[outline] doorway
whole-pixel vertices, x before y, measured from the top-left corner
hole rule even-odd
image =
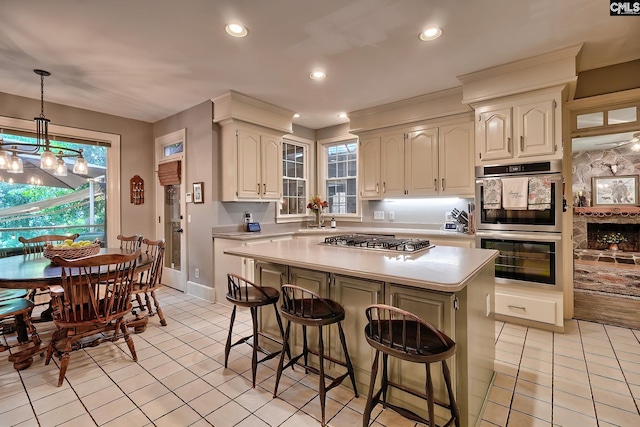
[[[163,284],[184,292],[186,291],[186,268],[187,264],[186,239],[184,223],[185,203],[182,171],[185,169],[185,158],[186,130],[182,129],[155,139],[155,160],[157,167],[159,179],[156,184],[156,238],[164,238],[166,247],[165,252],[163,275]]]

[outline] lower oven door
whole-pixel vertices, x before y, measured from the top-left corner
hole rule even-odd
[[[538,287],[557,290],[562,290],[560,285],[562,265],[561,233],[543,233],[497,232],[476,232],[476,247],[497,250],[501,252],[495,262],[496,283]]]

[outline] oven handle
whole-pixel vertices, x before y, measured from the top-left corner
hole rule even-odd
[[[495,230],[490,232],[476,231],[476,238],[480,239],[484,238],[489,239],[503,239],[510,240],[533,241],[552,241],[559,242],[562,238],[562,232],[555,233],[543,232],[524,232],[502,231]]]

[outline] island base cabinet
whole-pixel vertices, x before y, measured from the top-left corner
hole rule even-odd
[[[455,329],[455,311],[454,306],[455,294],[427,291],[390,284],[387,291],[388,299],[388,304],[406,311],[411,312],[445,333],[456,342]],[[424,364],[413,363],[389,357],[389,379],[409,389],[424,393],[426,384],[426,369]],[[389,394],[392,400],[398,400],[401,405],[408,407],[423,417],[427,417],[426,401],[392,388]],[[442,372],[442,363],[433,363],[430,367],[436,401],[448,402],[448,395]],[[451,372],[451,377],[455,395],[456,373],[456,354],[446,360]],[[450,417],[449,411],[436,405],[436,415],[439,426]]]
[[[384,287],[384,282],[371,281],[350,277],[335,275],[333,279],[333,285],[331,291],[331,298],[342,305],[345,310],[345,320],[341,323],[347,340],[347,347],[354,369],[358,391],[361,396],[366,396],[371,373],[371,368],[375,352],[373,348],[368,344],[364,332],[367,321],[365,310],[369,305],[383,303]],[[337,327],[331,326],[331,353],[339,360],[345,360],[339,337]],[[346,380],[342,383],[350,388],[350,381]]]
[[[281,292],[281,287],[285,280],[287,272],[287,267],[285,266],[258,261],[255,261],[255,283],[261,286],[273,287]],[[280,340],[281,336],[273,306],[267,306],[259,307],[259,330],[275,339]],[[280,350],[281,346],[270,340],[266,339],[262,339],[259,344],[269,351],[275,351]],[[278,310],[280,310],[281,300],[276,305]]]

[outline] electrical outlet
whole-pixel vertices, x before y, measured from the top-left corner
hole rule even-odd
[[[246,223],[253,222],[253,218],[251,213],[247,211],[245,211],[244,216],[244,222]]]
[[[195,268],[195,273],[194,271],[195,278],[199,278],[200,272],[199,273],[199,268]]]
[[[388,215],[388,219],[391,221],[393,221],[395,218],[394,211],[389,211]]]
[[[374,220],[384,220],[384,211],[374,211]]]
[[[190,213],[187,217],[188,219],[188,223],[191,223],[192,221],[192,220]]]

